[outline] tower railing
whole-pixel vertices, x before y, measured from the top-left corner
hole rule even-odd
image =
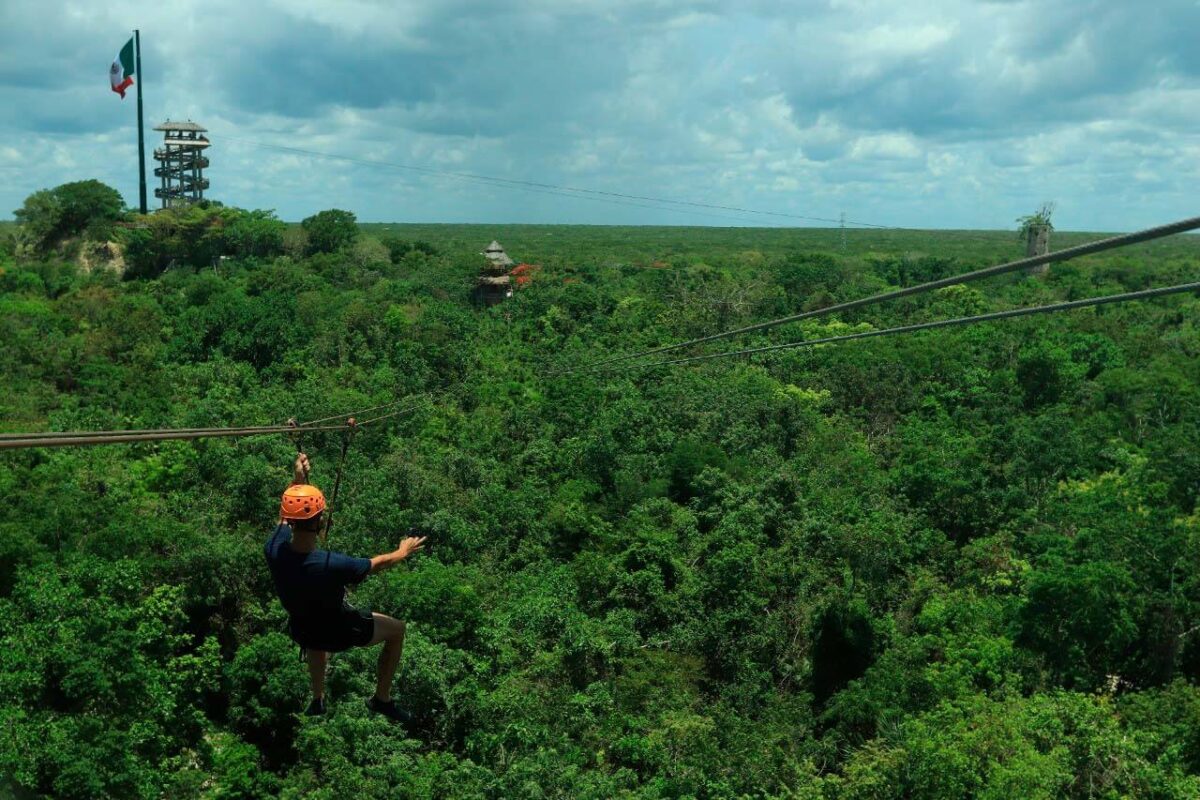
[[[153,173],[161,181],[154,193],[157,198],[161,199],[163,208],[200,202],[210,185],[203,172],[211,163],[203,151],[211,145],[205,135],[206,129],[193,122],[172,122],[168,120],[154,129],[164,132],[163,145],[153,150],[153,157],[159,164]]]

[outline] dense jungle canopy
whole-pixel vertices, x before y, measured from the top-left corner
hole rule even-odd
[[[998,263],[1023,252],[1014,233],[875,231],[792,230],[510,226],[360,226],[344,211],[286,226],[268,213],[210,206],[138,217],[114,215],[109,196],[91,186],[37,197],[19,229],[0,230],[0,424],[5,431],[194,427],[306,420],[429,392],[412,411],[360,433],[349,452],[331,546],[361,556],[388,550],[411,528],[430,536],[426,553],[359,588],[354,601],[410,621],[398,695],[418,716],[407,732],[367,713],[375,651],[355,650],[333,657],[328,717],[302,718],[308,684],[262,559],[296,447],[286,436],[0,452],[0,795],[82,798],[1015,798],[1195,798],[1200,792],[1200,300],[1188,296],[663,370],[555,374],[553,370]],[[1046,276],[1009,276],[739,339],[746,346],[1126,291],[1197,279],[1200,242],[1178,237],[1054,266]],[[471,296],[489,240],[542,269],[504,305],[479,309]],[[341,440],[336,432],[308,438],[316,484],[330,485]],[[119,243],[124,271],[94,264],[95,231]],[[1095,237],[1055,233],[1056,248]],[[80,219],[76,194],[96,202]]]

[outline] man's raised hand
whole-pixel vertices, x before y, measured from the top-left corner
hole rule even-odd
[[[310,467],[309,459],[305,453],[298,453],[294,465],[294,484],[307,484],[309,479]]]
[[[402,559],[409,557],[410,555],[423,549],[423,544],[427,537],[406,537],[400,544],[396,552],[398,556]]]
[[[389,553],[376,556],[370,559],[371,563],[371,574],[375,574],[391,567],[418,551],[421,550],[426,537],[406,537],[400,544],[397,549]]]

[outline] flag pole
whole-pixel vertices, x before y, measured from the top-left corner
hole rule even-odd
[[[144,144],[143,111],[143,103],[142,86],[144,78],[140,54],[140,30],[134,30],[135,46],[135,65],[137,101],[138,152],[139,156],[139,191],[140,213],[144,215],[148,213]]]

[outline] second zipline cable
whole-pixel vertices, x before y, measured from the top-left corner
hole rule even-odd
[[[628,371],[691,363],[715,359],[754,355],[854,340],[902,334],[1048,313],[1053,313],[1080,308],[1141,300],[1181,293],[1200,291],[1200,281],[1185,284],[1035,307],[1017,309],[890,328],[725,352],[700,355],[685,358],[623,366],[600,368],[596,371]]]

